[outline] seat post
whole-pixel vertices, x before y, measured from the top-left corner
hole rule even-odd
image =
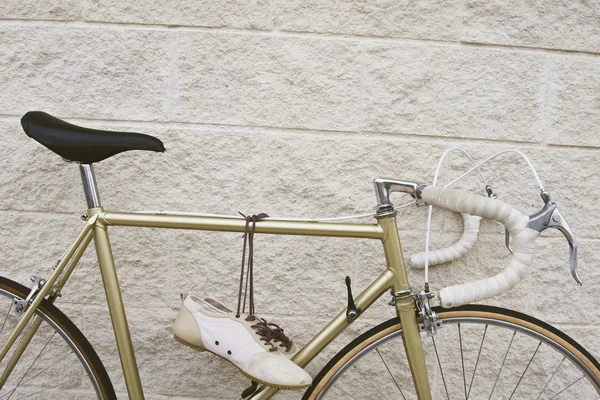
[[[97,185],[93,168],[93,164],[79,164],[80,172],[87,203],[88,209],[97,208],[101,206]]]

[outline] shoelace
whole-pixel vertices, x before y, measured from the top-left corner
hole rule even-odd
[[[278,342],[282,343],[278,346],[286,348],[285,349],[285,351],[289,351],[292,347],[293,341],[290,339],[284,334],[284,330],[274,323],[268,323],[267,325],[270,327],[275,327],[271,329],[273,336],[274,342]]]
[[[239,318],[241,314],[245,312],[246,300],[249,288],[249,315],[254,315],[253,269],[253,259],[254,237],[256,222],[261,219],[268,217],[264,212],[257,215],[247,216],[241,213],[240,213],[246,220],[245,226],[242,258],[240,280],[236,317]],[[244,277],[246,258],[246,251],[247,247],[249,248],[248,253],[248,267],[246,273],[246,278],[243,303],[242,306],[242,292]]]
[[[246,319],[246,321],[259,321],[252,325],[251,326],[261,338],[260,340],[264,341],[266,345],[270,346],[269,351],[273,352],[277,351],[277,347],[270,341],[275,338],[275,337],[273,332],[269,326],[268,322],[263,318],[258,318],[253,315],[249,315]]]
[[[251,326],[266,345],[270,346],[269,351],[273,352],[278,350],[276,345],[270,341],[281,342],[280,347],[285,347],[287,352],[291,349],[293,342],[284,334],[284,330],[276,324],[267,322],[264,318],[259,318],[255,317],[253,278],[253,261],[254,237],[256,222],[269,216],[265,213],[249,216],[240,213],[246,220],[244,235],[240,280],[236,318],[239,318],[245,311],[247,295],[249,301],[249,315],[244,319],[247,321],[259,321]],[[246,262],[246,250],[248,246],[248,252],[247,269],[245,268]],[[242,300],[242,289],[245,285],[243,303]],[[244,272],[246,272],[246,278],[244,286]]]

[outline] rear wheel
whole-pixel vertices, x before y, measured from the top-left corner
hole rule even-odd
[[[89,342],[75,325],[57,308],[46,300],[43,300],[35,315],[0,364],[0,382],[7,373],[7,368],[16,348],[35,324],[36,318],[40,325],[17,363],[0,390],[0,400],[28,398],[29,399],[88,399],[92,398],[105,399],[116,399],[115,393],[105,368]],[[30,290],[26,287],[4,277],[0,277],[0,344],[4,344],[18,322],[20,317],[16,313],[13,301],[26,298]]]
[[[550,325],[521,313],[490,306],[470,305],[451,309],[435,309],[442,324],[436,336],[429,337],[423,332],[422,337],[433,399],[600,399],[600,364],[574,340]],[[417,399],[401,339],[402,326],[396,317],[372,329],[359,337],[339,352],[324,368],[304,395],[304,399]]]

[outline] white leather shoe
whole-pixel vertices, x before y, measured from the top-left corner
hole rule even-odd
[[[208,299],[202,300],[197,297],[189,295],[185,298],[174,323],[174,335],[176,340],[186,345],[201,351],[207,350],[229,361],[239,368],[242,373],[251,379],[267,385],[285,389],[299,389],[309,386],[312,382],[311,376],[300,367],[291,361],[279,349],[289,353],[296,350],[293,343],[283,343],[286,339],[280,339],[284,331],[272,323],[270,327],[266,321],[243,314],[236,318],[235,313],[229,310],[221,304],[213,300]],[[275,344],[273,339],[279,339]]]

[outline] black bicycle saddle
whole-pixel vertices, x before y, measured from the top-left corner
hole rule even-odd
[[[165,152],[164,144],[157,138],[147,135],[138,133],[105,131],[86,128],[74,125],[41,111],[29,111],[21,119],[22,127],[27,135],[62,157],[67,160],[87,164],[98,162],[122,152],[132,150],[145,150],[159,152]]]

